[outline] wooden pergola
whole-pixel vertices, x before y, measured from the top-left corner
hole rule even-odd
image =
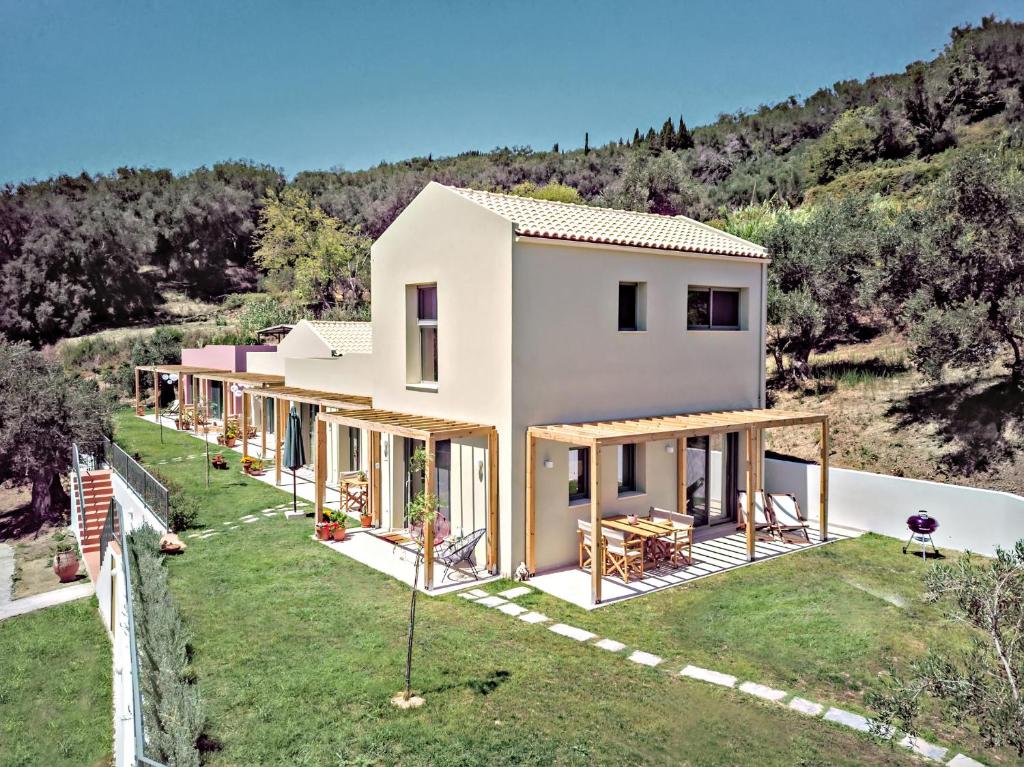
[[[225,421],[235,415],[240,415],[241,442],[243,457],[248,457],[248,442],[246,434],[250,411],[248,388],[261,388],[283,383],[284,377],[279,375],[247,372],[241,371],[215,370],[193,376],[192,383],[193,428],[198,434],[198,393],[201,382],[219,381],[224,389],[224,409],[222,415]],[[228,387],[233,384],[243,387],[241,414],[234,413],[234,397],[228,395]],[[210,415],[208,398],[205,404],[205,415],[208,423]]]
[[[381,524],[381,434],[386,433],[401,437],[423,441],[426,447],[425,487],[428,494],[435,493],[436,477],[436,446],[438,442],[476,437],[486,437],[489,474],[487,540],[487,569],[495,573],[498,561],[498,438],[496,427],[425,416],[421,416],[374,409],[367,409],[318,415],[316,430],[315,477],[316,520],[321,521],[324,503],[326,466],[326,428],[328,423],[369,430],[370,434],[370,469],[369,486],[371,514],[375,525]],[[434,525],[424,525],[424,584],[428,589],[433,587],[434,541]]]
[[[526,462],[526,564],[532,575],[536,570],[536,511],[535,456],[537,440],[548,440],[590,448],[590,510],[592,531],[591,563],[603,563],[601,527],[601,448],[606,446],[674,439],[677,468],[677,510],[684,514],[687,508],[687,461],[686,442],[687,438],[735,432],[744,432],[745,485],[748,502],[745,531],[748,560],[755,559],[755,521],[753,511],[754,492],[763,486],[763,430],[770,428],[820,424],[820,538],[827,540],[828,504],[828,454],[829,450],[828,419],[825,414],[766,409],[749,409],[659,416],[605,421],[534,426],[527,429]],[[602,567],[591,565],[592,601],[596,604],[601,602]]]
[[[307,388],[283,386],[283,379],[280,383],[259,387],[248,388],[243,394],[243,408],[248,416],[246,397],[275,400],[275,429],[274,433],[275,465],[275,484],[281,484],[282,466],[278,457],[281,453],[288,410],[292,403],[316,405],[323,410],[330,409],[336,410],[369,409],[372,403],[371,398],[366,396],[307,389]],[[266,455],[266,428],[261,428],[261,455]],[[247,455],[247,447],[243,441],[243,456]]]
[[[155,402],[155,416],[159,422],[160,415],[159,392],[159,376],[163,374],[179,377],[175,383],[175,397],[179,403],[179,412],[181,405],[181,385],[183,376],[193,376],[219,372],[214,369],[176,364],[140,366],[135,367],[135,406],[137,415],[142,415],[141,380],[141,372],[153,372],[153,386]]]

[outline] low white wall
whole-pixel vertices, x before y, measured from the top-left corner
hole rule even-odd
[[[349,354],[344,356],[329,358],[286,358],[284,363],[286,386],[330,392],[363,396],[373,396],[373,357],[368,354]]]
[[[941,547],[993,556],[998,545],[1007,548],[1024,537],[1024,497],[1001,492],[831,467],[829,471],[829,525],[879,533],[905,540],[910,536],[905,519],[920,510],[925,510],[941,524],[932,539]],[[819,465],[776,459],[765,459],[765,489],[770,492],[791,492],[797,497],[804,512],[812,520],[819,519]]]
[[[122,507],[126,532],[130,533],[147,524],[159,533],[164,533],[166,529],[160,519],[152,513],[142,500],[120,477],[116,472],[112,472],[112,481],[115,498]]]

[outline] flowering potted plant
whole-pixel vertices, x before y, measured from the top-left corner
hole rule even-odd
[[[228,467],[227,462],[222,453],[218,452],[211,460],[211,465],[216,469],[227,469]]]
[[[330,525],[333,523],[325,521],[323,522],[316,523],[315,528],[315,532],[317,540],[325,541],[330,539],[331,535]]]
[[[225,422],[224,429],[222,433],[224,447],[225,446],[229,448],[234,447],[236,441],[239,435],[239,431],[237,421],[230,419]]]
[[[328,523],[331,537],[332,537],[334,541],[339,542],[345,540],[347,532],[344,522],[335,522],[337,521]]]
[[[260,476],[264,474],[264,464],[262,460],[254,458],[250,456],[247,456],[242,458],[242,468],[245,473],[252,476]]]
[[[80,562],[78,555],[78,547],[74,538],[65,531],[60,531],[53,536],[54,549],[53,570],[62,584],[74,580],[79,570]]]

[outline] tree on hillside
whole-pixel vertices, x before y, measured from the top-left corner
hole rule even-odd
[[[676,137],[676,148],[681,149],[691,149],[694,145],[694,141],[692,135],[686,125],[682,116],[680,114]]]
[[[551,182],[539,187],[532,182],[526,181],[512,187],[508,193],[518,196],[545,200],[579,204],[585,202],[577,190],[569,186],[556,182]]]
[[[66,373],[58,363],[46,360],[42,354],[31,349],[28,344],[8,342],[0,335],[0,480],[32,485],[31,505],[34,529],[45,523],[61,521],[68,507],[68,497],[60,481],[70,468],[70,451],[72,441],[84,445],[97,445],[103,436],[111,436],[111,400],[100,392],[94,382]]]
[[[877,249],[877,219],[867,199],[845,198],[840,200],[828,199],[812,208],[793,212],[782,210],[764,231],[762,244],[768,248],[773,261],[768,273],[768,349],[780,373],[784,372],[784,361],[787,356],[792,360],[789,375],[793,382],[805,380],[809,374],[809,358],[812,351],[826,340],[839,337],[856,323],[864,275],[874,262]]]
[[[956,160],[935,188],[922,211],[908,214],[910,234],[903,248],[884,261],[885,289],[903,302],[903,318],[910,331],[912,360],[928,375],[939,379],[945,366],[972,369],[990,364],[1002,350],[1010,353],[1009,371],[1016,382],[1024,379],[1024,152],[1009,149],[996,153],[972,153]]]
[[[880,713],[874,725],[877,731],[896,725],[915,735],[922,699],[928,695],[944,703],[954,721],[973,720],[988,746],[1011,748],[1024,757],[1024,589],[1024,543],[1022,539],[1010,550],[998,550],[995,560],[979,562],[968,554],[952,565],[938,564],[926,575],[926,601],[947,605],[947,619],[972,627],[975,636],[970,644],[954,653],[932,653],[911,664],[905,676],[894,672],[887,681],[886,689],[869,692],[868,703]]]
[[[299,300],[321,312],[339,310],[352,316],[360,314],[369,301],[370,239],[362,234],[358,226],[349,226],[328,215],[300,189],[288,187],[279,194],[272,192],[266,199],[261,214],[254,257],[258,265],[271,272],[289,272],[294,275],[293,290]]]

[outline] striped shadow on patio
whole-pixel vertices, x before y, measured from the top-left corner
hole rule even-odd
[[[602,580],[603,601],[598,607],[636,597],[748,565],[754,565],[773,558],[844,539],[850,536],[832,533],[827,541],[822,542],[816,530],[810,530],[810,543],[795,543],[761,540],[756,542],[754,563],[747,561],[745,532],[741,531],[701,537],[693,544],[693,564],[681,567],[664,564],[646,567],[643,579],[631,580],[627,583],[617,576],[605,576]],[[595,608],[591,600],[590,573],[574,567],[537,575],[529,581],[536,588],[587,610]]]

